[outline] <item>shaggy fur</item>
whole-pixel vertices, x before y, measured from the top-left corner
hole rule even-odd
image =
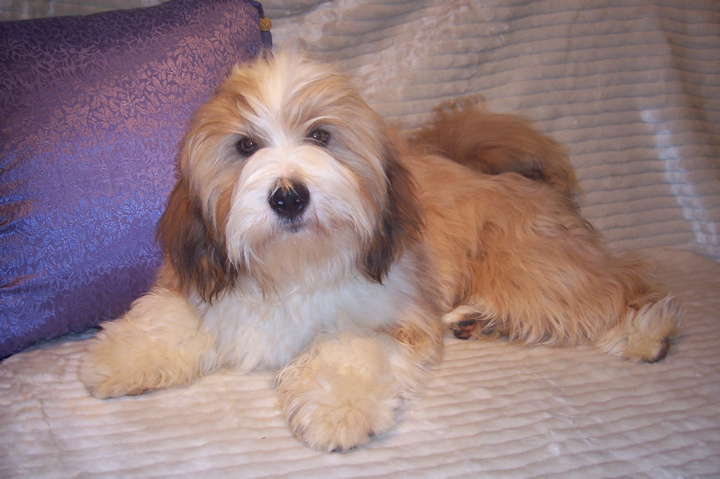
[[[81,367],[81,377],[93,395],[100,398],[135,394],[188,382],[223,367],[245,372],[266,367],[278,371],[276,381],[280,404],[295,435],[315,449],[348,450],[392,429],[401,399],[420,386],[426,368],[440,359],[443,332],[450,325],[458,337],[505,337],[515,341],[559,345],[589,344],[634,361],[658,361],[666,355],[680,317],[679,307],[635,257],[610,255],[591,226],[580,216],[572,199],[574,175],[562,148],[514,116],[489,114],[473,106],[437,110],[435,121],[408,143],[391,134],[385,122],[365,104],[345,76],[295,54],[280,53],[236,68],[214,97],[195,114],[179,154],[179,179],[160,222],[158,236],[165,251],[165,263],[151,292],[137,300],[125,317],[105,324],[92,343]]]

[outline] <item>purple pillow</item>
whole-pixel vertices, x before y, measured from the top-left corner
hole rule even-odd
[[[63,17],[0,23],[0,358],[8,356],[37,341],[81,331],[122,314],[151,284],[162,256],[154,240],[155,228],[175,179],[174,167],[176,151],[190,114],[210,96],[234,63],[250,59],[270,44],[269,34],[260,33],[261,6],[256,2],[236,0],[173,0],[157,6],[74,17]]]

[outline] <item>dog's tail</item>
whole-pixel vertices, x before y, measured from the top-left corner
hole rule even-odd
[[[475,101],[466,99],[440,105],[435,110],[432,122],[410,138],[412,144],[428,153],[442,155],[482,173],[494,175],[512,172],[518,173],[528,178],[546,183],[562,191],[568,196],[572,196],[577,187],[575,175],[564,148],[555,140],[534,130],[528,122],[516,115],[504,114],[495,114],[484,111]]]

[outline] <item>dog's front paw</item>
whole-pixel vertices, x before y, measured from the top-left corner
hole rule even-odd
[[[100,399],[104,399],[126,395],[138,395],[146,390],[140,387],[129,378],[125,377],[120,371],[113,371],[113,368],[88,355],[81,364],[79,375],[81,380],[85,385],[89,393],[93,396]]]
[[[389,397],[384,397],[377,386],[350,376],[331,378],[315,378],[317,382],[312,383],[300,378],[281,382],[278,387],[282,406],[293,434],[314,449],[326,451],[346,451],[368,443],[373,436],[385,433],[395,426],[395,411],[400,401]]]
[[[108,324],[90,343],[79,369],[79,376],[92,396],[103,399],[127,395],[138,395],[148,391],[187,384],[196,378],[212,370],[215,363],[213,356],[209,353],[210,339],[199,331],[182,334],[175,330],[164,335],[149,335],[138,329],[128,322],[119,320]]]
[[[104,324],[102,329],[90,342],[80,367],[79,376],[93,396],[103,398],[140,394],[147,391],[188,383],[196,378],[213,370],[217,365],[217,359],[212,348],[213,339],[199,324],[197,313],[184,297],[163,289],[157,289],[137,300],[125,317]]]
[[[150,358],[132,354],[137,351],[133,345],[126,345],[128,349],[122,350],[122,345],[110,338],[105,337],[101,331],[98,337],[93,339],[91,344],[80,365],[79,376],[92,396],[103,399],[127,395],[138,395],[150,389],[155,389],[154,384],[158,382],[153,368],[155,364]],[[136,342],[143,341],[139,337]]]
[[[380,341],[366,338],[344,339],[340,341],[333,341],[323,344],[287,366],[277,375],[277,389],[281,405],[293,434],[314,449],[326,451],[346,451],[368,443],[372,437],[390,431],[396,424],[395,412],[400,405],[400,392],[402,388],[388,366],[388,358]]]

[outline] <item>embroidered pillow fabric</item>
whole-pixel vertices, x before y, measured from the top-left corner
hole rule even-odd
[[[175,179],[174,166],[176,150],[191,113],[210,96],[234,63],[252,58],[270,41],[259,32],[260,5],[256,2],[230,0],[172,0],[159,6],[74,17],[63,17],[0,23],[0,359],[38,341],[82,330],[122,314],[135,298],[147,290],[160,263],[160,252],[154,240],[155,227]]]

